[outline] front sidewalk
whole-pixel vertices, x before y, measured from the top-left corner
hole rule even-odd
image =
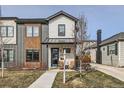
[[[29,88],[51,88],[55,78],[58,71],[59,70],[51,70],[47,71],[37,79],[34,83],[29,86]]]
[[[124,81],[124,68],[120,68],[109,66],[104,65],[100,64],[95,64],[91,63],[91,66],[95,68],[95,69],[105,73],[114,77],[122,81]]]

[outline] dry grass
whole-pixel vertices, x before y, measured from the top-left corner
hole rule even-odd
[[[25,88],[29,86],[31,84],[42,74],[43,74],[43,71],[37,70],[25,70],[11,71],[6,70],[4,73],[4,78],[1,78],[1,75],[0,78],[0,87],[3,88]],[[0,76],[1,74],[1,70],[0,72]]]
[[[113,77],[98,71],[86,72],[82,72],[82,76],[80,79],[80,76],[78,72],[74,72],[74,71],[72,72],[67,72],[66,75],[66,82],[64,85],[62,81],[63,81],[63,73],[61,72],[58,73],[55,80],[53,84],[53,88],[123,88],[124,86],[124,82],[121,81],[117,79],[113,78]]]

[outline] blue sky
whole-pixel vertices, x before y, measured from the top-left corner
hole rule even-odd
[[[14,16],[24,18],[44,18],[49,16],[61,10],[62,10],[76,17],[79,17],[79,15],[83,14],[87,17],[88,23],[88,32],[90,35],[90,39],[96,39],[96,33],[97,29],[102,29],[102,39],[105,39],[117,33],[122,32],[124,31],[124,6],[105,6],[85,5],[77,6],[79,5],[70,6],[72,5],[64,6],[66,5],[62,6],[58,5],[59,6],[49,5],[48,6],[42,5],[32,5],[22,6],[24,5],[19,6],[15,6],[11,5],[12,6],[2,6],[2,16]]]

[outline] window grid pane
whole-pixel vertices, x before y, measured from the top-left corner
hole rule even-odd
[[[7,35],[7,27],[1,27],[1,35],[6,37]]]
[[[33,51],[33,60],[35,61],[39,61],[39,52],[37,51]]]
[[[39,36],[39,28],[36,26],[34,26],[33,29],[33,36]]]
[[[14,50],[10,50],[9,53],[9,61],[14,61]]]
[[[12,27],[8,27],[8,36],[10,37],[14,36],[14,28]]]
[[[28,26],[26,27],[27,37],[32,37],[32,32],[33,34],[32,27],[33,26]]]
[[[26,53],[26,61],[29,62],[39,62],[39,51],[37,50],[27,50]]]
[[[27,50],[26,53],[26,61],[28,62],[32,61],[32,50]]]
[[[65,24],[59,24],[58,27],[58,36],[65,36]]]

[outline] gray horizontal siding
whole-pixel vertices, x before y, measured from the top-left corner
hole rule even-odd
[[[118,55],[112,54],[107,55],[107,46],[109,45],[106,45],[101,47],[102,55],[102,64],[114,66],[118,66],[118,60],[119,62],[118,58],[119,59]],[[103,49],[104,47],[104,51]]]
[[[124,42],[122,41],[120,41],[119,44],[119,66],[124,66]]]

